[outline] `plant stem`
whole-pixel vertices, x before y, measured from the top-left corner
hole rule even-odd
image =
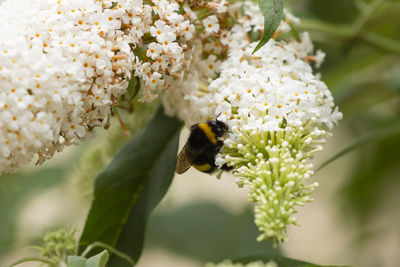
[[[298,27],[302,30],[306,30],[317,31],[332,35],[336,37],[340,37],[346,39],[351,39],[355,38],[374,47],[390,53],[400,54],[400,42],[394,40],[380,35],[376,33],[372,32],[360,32],[358,36],[354,37],[354,29],[350,26],[342,25],[338,25],[331,23],[326,22],[312,19],[302,19],[301,23]]]
[[[367,4],[362,0],[355,0],[355,2],[354,3],[358,10],[362,12],[367,6]]]
[[[314,19],[301,18],[301,22],[298,26],[299,29],[304,30],[312,30],[321,32],[341,37],[348,38],[352,36],[352,30],[350,26],[344,25],[340,25],[322,21]]]
[[[57,263],[56,262],[46,258],[38,257],[27,257],[20,259],[7,266],[8,267],[12,267],[17,265],[23,263],[31,261],[36,261],[49,264],[52,266],[56,266]]]
[[[370,45],[392,53],[400,54],[400,42],[394,40],[380,35],[376,33],[372,32],[365,32],[360,34],[362,35],[360,36],[362,40]]]
[[[396,135],[400,133],[400,122],[391,125],[382,129],[382,128],[376,131],[363,136],[358,140],[354,143],[350,145],[336,154],[319,166],[315,173],[317,172],[332,162],[344,155],[358,148],[363,145],[367,144],[374,141],[378,141],[390,136]]]
[[[352,26],[353,30],[353,36],[355,37],[359,35],[362,29],[365,24],[376,10],[385,0],[376,0],[371,3],[371,4],[366,6],[362,11],[358,17],[357,17]]]
[[[120,124],[120,125],[125,137],[129,137],[131,134],[129,130],[127,128],[121,117],[117,108],[114,108],[114,113],[118,120]]]

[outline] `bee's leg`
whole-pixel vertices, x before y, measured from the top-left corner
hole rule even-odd
[[[216,174],[216,178],[219,179],[221,178],[222,174],[224,171],[220,169],[218,169],[218,173]]]
[[[229,171],[233,169],[233,167],[226,166],[228,165],[226,164],[222,165],[222,166],[218,168],[218,173],[216,175],[217,179],[220,179],[222,175],[224,172],[225,171]]]
[[[215,152],[220,152],[218,151],[222,148],[223,144],[223,141],[219,140],[217,140],[215,147]]]
[[[226,163],[220,167],[221,170],[228,171],[232,170],[234,168],[232,166],[228,166]]]

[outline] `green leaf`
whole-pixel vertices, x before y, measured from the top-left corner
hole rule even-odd
[[[68,256],[67,259],[67,266],[70,267],[85,267],[85,264],[87,259],[83,257],[79,256]]]
[[[176,119],[165,116],[161,107],[154,117],[143,131],[135,136],[114,158],[105,170],[96,177],[94,198],[80,241],[80,251],[93,242],[99,241],[111,246],[128,255],[135,261],[139,258],[143,245],[145,227],[149,215],[166,193],[173,178],[181,123]],[[110,266],[125,266],[121,259],[111,257]]]
[[[252,256],[235,260],[232,262],[237,263],[247,264],[249,263],[258,261],[262,261],[266,263],[272,260],[273,261],[280,267],[323,267],[322,265],[318,265],[302,261],[292,259],[274,255],[261,255],[259,256]],[[334,267],[333,265],[329,265],[330,267]],[[345,266],[340,266],[343,267]]]
[[[108,254],[107,250],[103,250],[102,252],[96,255],[89,258],[86,262],[85,267],[104,267],[106,264],[109,258],[109,254]]]
[[[282,0],[259,0],[258,2],[261,11],[264,17],[264,33],[261,39],[256,47],[253,52],[253,54],[263,46],[267,43],[274,33],[279,25],[281,21],[283,13],[283,5]]]
[[[112,247],[101,242],[95,242],[86,247],[86,249],[82,252],[81,256],[85,256],[91,252],[92,250],[93,249],[97,247],[103,248],[109,251],[116,256],[120,258],[125,260],[128,264],[129,262],[129,266],[133,266],[134,264],[134,262],[131,257],[130,257],[124,253]]]
[[[104,267],[106,264],[109,258],[109,254],[108,254],[107,250],[103,250],[103,251],[93,256],[88,259],[82,256],[68,256],[67,261],[67,266],[70,267]]]
[[[146,238],[146,244],[145,251],[148,249],[166,249],[176,254],[202,262],[212,261],[213,262],[218,262],[224,259],[244,257],[253,254],[266,254],[280,255],[280,250],[273,247],[272,241],[256,242],[259,233],[258,229],[254,223],[254,215],[253,208],[249,205],[239,213],[231,211],[213,203],[207,202],[199,202],[186,205],[178,209],[170,210],[157,209],[150,218]]]
[[[134,101],[133,100],[138,93],[141,87],[141,82],[139,77],[134,77],[133,74],[129,82],[127,89],[128,94],[128,98],[130,101]]]
[[[339,152],[330,158],[322,164],[320,166],[316,171],[316,172],[320,170],[332,162],[344,155],[360,147],[361,146],[371,142],[376,141],[392,136],[400,134],[400,121],[392,125],[382,128],[376,131],[363,136],[357,141]]]
[[[85,144],[82,155],[79,160],[79,164],[74,170],[71,175],[75,180],[81,195],[90,202],[93,198],[93,186],[96,176],[108,165],[119,150],[130,141],[129,137],[125,136],[118,119],[114,117],[111,121],[110,129],[96,132],[96,137]],[[134,108],[133,112],[129,114],[122,112],[120,113],[121,117],[124,122],[127,129],[133,136],[145,127],[152,118],[160,105],[160,99],[156,99],[149,103],[141,102],[135,97],[132,104]]]

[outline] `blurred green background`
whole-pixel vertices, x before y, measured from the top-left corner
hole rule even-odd
[[[299,209],[298,217],[302,227],[290,227],[291,242],[280,247],[280,251],[287,256],[320,264],[346,264],[358,266],[397,266],[400,261],[400,193],[400,15],[400,1],[326,0],[287,0],[286,7],[303,21],[298,30],[309,30],[316,49],[322,49],[327,55],[325,62],[318,71],[332,92],[344,118],[336,128],[324,151],[315,157],[314,162],[316,167],[342,149],[366,136],[371,137],[369,142],[317,172],[313,178],[321,184],[314,195],[315,202]],[[184,175],[176,177],[168,194],[150,219],[147,231],[146,249],[138,266],[200,266],[208,261],[217,261],[270,252],[277,253],[268,242],[255,242],[258,232],[253,222],[252,208],[247,202],[246,190],[237,188],[232,176],[224,174],[221,180],[191,170]],[[40,244],[42,233],[51,227],[64,226],[81,229],[90,203],[87,197],[83,197],[82,181],[78,182],[73,175],[82,154],[98,141],[98,138],[68,149],[40,167],[27,166],[18,173],[0,176],[0,267],[22,256],[33,255],[33,251],[27,247],[34,244]],[[20,266],[38,266],[26,264]]]

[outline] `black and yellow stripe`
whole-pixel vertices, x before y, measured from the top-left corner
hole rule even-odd
[[[212,128],[206,123],[199,123],[198,126],[203,132],[206,136],[209,141],[213,144],[215,145],[217,142],[216,135]]]
[[[178,156],[176,166],[176,171],[179,175],[183,173],[192,166],[201,172],[210,173],[217,169],[215,162],[215,157],[220,150],[223,144],[223,140],[219,140],[224,134],[228,130],[228,126],[223,122],[216,119],[214,120],[209,120],[205,123],[200,123],[192,125],[190,134],[187,142]],[[228,168],[221,167],[224,170],[228,170]]]
[[[208,163],[204,163],[206,164],[200,164],[202,165],[196,164],[191,165],[199,171],[207,173],[212,172],[215,168],[215,166],[213,166],[210,164]]]

